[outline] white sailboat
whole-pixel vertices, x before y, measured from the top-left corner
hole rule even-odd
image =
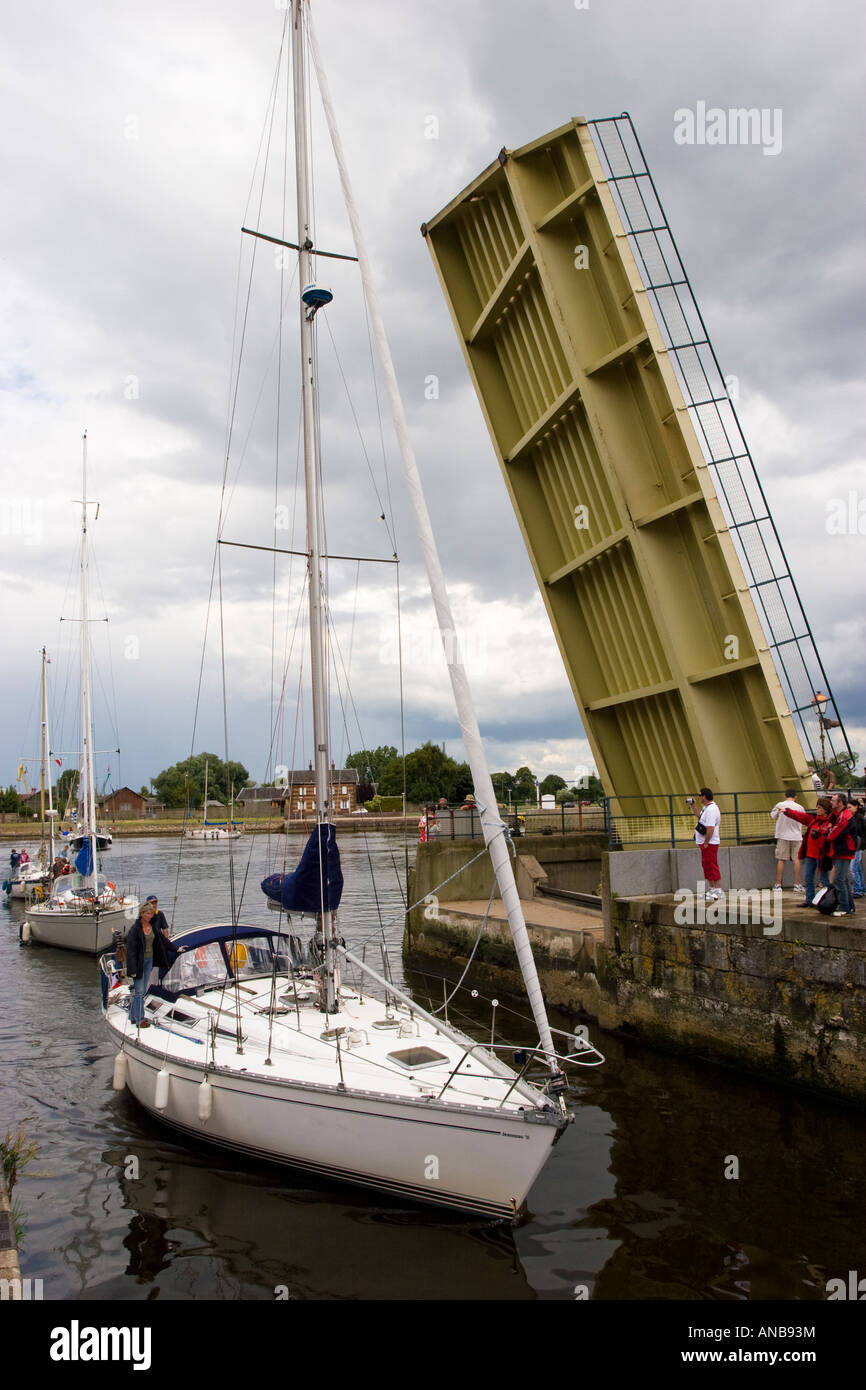
[[[51,879],[51,868],[54,858],[54,812],[48,750],[47,678],[46,673],[48,659],[46,650],[43,646],[41,684],[42,706],[40,777],[40,812],[41,840],[36,861],[27,858],[18,864],[2,887],[10,899],[27,900],[42,895],[50,889]],[[47,795],[48,801],[49,839],[47,845],[45,840],[46,800],[46,771],[48,771]]]
[[[188,828],[184,830],[184,838],[193,841],[219,841],[234,840],[240,838],[241,832],[233,817],[233,795],[232,798],[228,822],[208,822],[208,761],[205,759],[205,775],[202,825]]]
[[[319,484],[314,317],[332,296],[313,283],[308,193],[305,68],[308,35],[344,186],[374,331],[383,354],[383,364],[440,626],[450,636],[454,626],[382,327],[314,37],[309,29],[309,0],[292,0],[293,52],[301,344],[316,822],[295,873],[271,875],[261,886],[281,914],[275,929],[235,923],[188,928],[172,938],[177,957],[158,982],[152,981],[146,1005],[147,1033],[129,1019],[129,990],[114,955],[102,960],[103,1009],[118,1050],[114,1087],[127,1086],[146,1109],[178,1130],[229,1148],[413,1199],[496,1216],[515,1215],[568,1121],[560,1059],[555,1051],[465,674],[453,641],[444,641],[486,841],[506,906],[539,1038],[538,1047],[525,1049],[518,1072],[505,1063],[498,1048],[482,1045],[421,1007],[342,943],[353,922],[337,918],[343,884],[329,793],[329,739],[323,608],[324,572]],[[297,913],[313,915],[317,928],[309,958],[300,947]],[[575,1059],[594,1063],[599,1057],[590,1047]],[[528,1079],[532,1065],[547,1078],[540,1085]]]
[[[108,948],[116,931],[123,933],[137,913],[138,899],[124,896],[100,871],[93,758],[88,590],[87,515],[87,447],[85,434],[83,444],[83,476],[81,566],[81,707],[82,733],[81,792],[85,818],[77,833],[78,852],[68,871],[56,876],[46,901],[33,903],[26,909],[22,937],[44,944],[96,955]]]

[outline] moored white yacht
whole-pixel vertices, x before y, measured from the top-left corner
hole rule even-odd
[[[114,1078],[157,1117],[196,1138],[335,1178],[423,1201],[498,1216],[514,1217],[567,1121],[557,1099],[523,1079],[486,1047],[431,1017],[391,988],[387,1005],[361,989],[340,985],[337,1012],[321,1011],[321,974],[300,964],[296,937],[259,927],[218,924],[184,930],[172,939],[181,954],[146,1000],[147,1032],[129,1021],[129,994],[114,956],[102,957],[105,1019],[120,1049]],[[354,963],[341,951],[344,969]]]

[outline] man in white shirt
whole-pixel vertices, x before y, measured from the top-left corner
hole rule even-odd
[[[720,842],[720,827],[721,815],[720,810],[714,799],[712,790],[704,786],[700,792],[701,807],[697,816],[694,839],[700,849],[703,875],[706,886],[706,901],[714,901],[721,897],[720,885],[721,875],[718,865],[718,849]]]
[[[776,843],[775,847],[776,867],[776,887],[781,890],[785,863],[792,860],[794,868],[794,893],[804,894],[805,890],[801,884],[801,862],[799,857],[802,834],[800,825],[784,813],[789,810],[802,811],[797,801],[798,792],[791,788],[785,788],[785,799],[774,806],[770,813],[776,824]]]

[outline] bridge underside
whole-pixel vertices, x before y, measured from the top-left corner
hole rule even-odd
[[[445,294],[602,780],[611,796],[631,798],[667,788],[741,788],[773,794],[786,782],[809,785],[807,763],[790,709],[799,707],[785,692],[708,463],[677,374],[586,121],[578,120],[496,161],[423,229]],[[818,689],[808,671],[803,689]]]

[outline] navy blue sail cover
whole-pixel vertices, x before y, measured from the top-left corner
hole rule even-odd
[[[269,875],[260,885],[267,898],[280,903],[286,911],[319,913],[323,911],[335,911],[339,906],[343,888],[343,880],[335,827],[331,824],[322,823],[315,828],[309,838],[297,868],[291,873]]]
[[[81,847],[75,861],[75,866],[78,872],[84,876],[90,875],[93,871],[93,860],[91,839],[87,839]]]

